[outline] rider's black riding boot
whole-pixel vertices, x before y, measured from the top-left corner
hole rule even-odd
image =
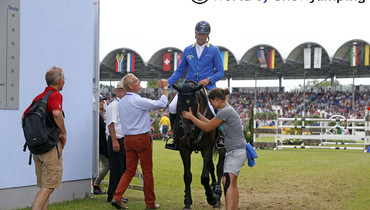
[[[218,127],[217,130],[216,134],[217,133],[216,145],[217,149],[221,149],[225,148],[224,138],[224,134],[222,130],[220,129],[224,129],[222,127]]]
[[[169,113],[169,117],[172,129],[173,136],[172,134],[173,141],[170,143],[166,143],[165,148],[174,150],[178,150],[178,146],[175,136],[174,123],[175,125],[176,114]]]

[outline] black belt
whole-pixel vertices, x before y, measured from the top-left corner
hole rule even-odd
[[[123,137],[121,138],[117,138],[117,140],[123,140],[125,138]],[[109,136],[111,139],[113,138],[109,135]]]

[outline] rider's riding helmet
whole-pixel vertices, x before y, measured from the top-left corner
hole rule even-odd
[[[200,33],[209,34],[211,30],[210,24],[208,22],[204,21],[201,21],[197,23],[195,27],[195,31],[196,33]]]

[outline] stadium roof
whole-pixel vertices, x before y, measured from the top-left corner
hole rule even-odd
[[[369,52],[365,50],[369,43],[362,40],[355,39],[347,42],[339,47],[332,58],[330,58],[325,48],[320,44],[313,42],[306,42],[299,45],[291,51],[285,60],[278,50],[272,46],[265,44],[261,44],[253,47],[246,52],[239,61],[230,50],[222,46],[218,46],[221,52],[228,51],[228,68],[223,79],[244,80],[264,80],[284,78],[285,79],[307,79],[332,78],[335,76],[337,78],[357,78],[370,77],[370,66],[365,66],[365,54],[369,57]],[[167,47],[161,49],[154,53],[147,63],[144,63],[140,54],[129,48],[119,48],[112,51],[106,55],[100,65],[100,81],[119,81],[123,76],[127,74],[127,58],[134,55],[134,74],[143,81],[155,81],[161,78],[169,78],[172,74],[174,70],[175,56],[176,53],[183,53],[180,49],[172,47]],[[163,71],[163,57],[164,53],[171,53],[171,71]],[[311,48],[311,61],[309,70],[304,68],[304,48]],[[353,46],[357,46],[357,50],[358,66],[354,67],[350,66],[351,51]],[[117,53],[120,57],[123,53],[123,72],[116,72],[116,59]],[[315,56],[320,55],[320,53],[315,54],[315,48],[321,48],[321,65],[320,68],[314,68],[316,60]],[[274,60],[274,68],[270,69],[270,53],[275,53]],[[262,51],[265,59],[261,62],[258,57],[259,52],[261,56]],[[267,64],[261,69],[261,63]]]

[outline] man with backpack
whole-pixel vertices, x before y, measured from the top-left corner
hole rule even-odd
[[[59,139],[56,145],[46,152],[41,154],[32,153],[35,164],[35,168],[37,179],[37,185],[40,189],[33,202],[32,209],[48,209],[49,197],[55,188],[61,188],[63,165],[63,158],[62,151],[66,143],[66,130],[64,122],[64,118],[62,108],[62,102],[63,98],[60,92],[62,90],[65,83],[65,77],[62,69],[58,67],[53,67],[46,72],[45,79],[48,86],[45,88],[44,92],[34,98],[32,103],[25,111],[22,117],[22,120],[30,110],[34,102],[41,100],[48,92],[53,91],[50,95],[47,101],[47,114],[49,114],[54,121],[59,130]]]

